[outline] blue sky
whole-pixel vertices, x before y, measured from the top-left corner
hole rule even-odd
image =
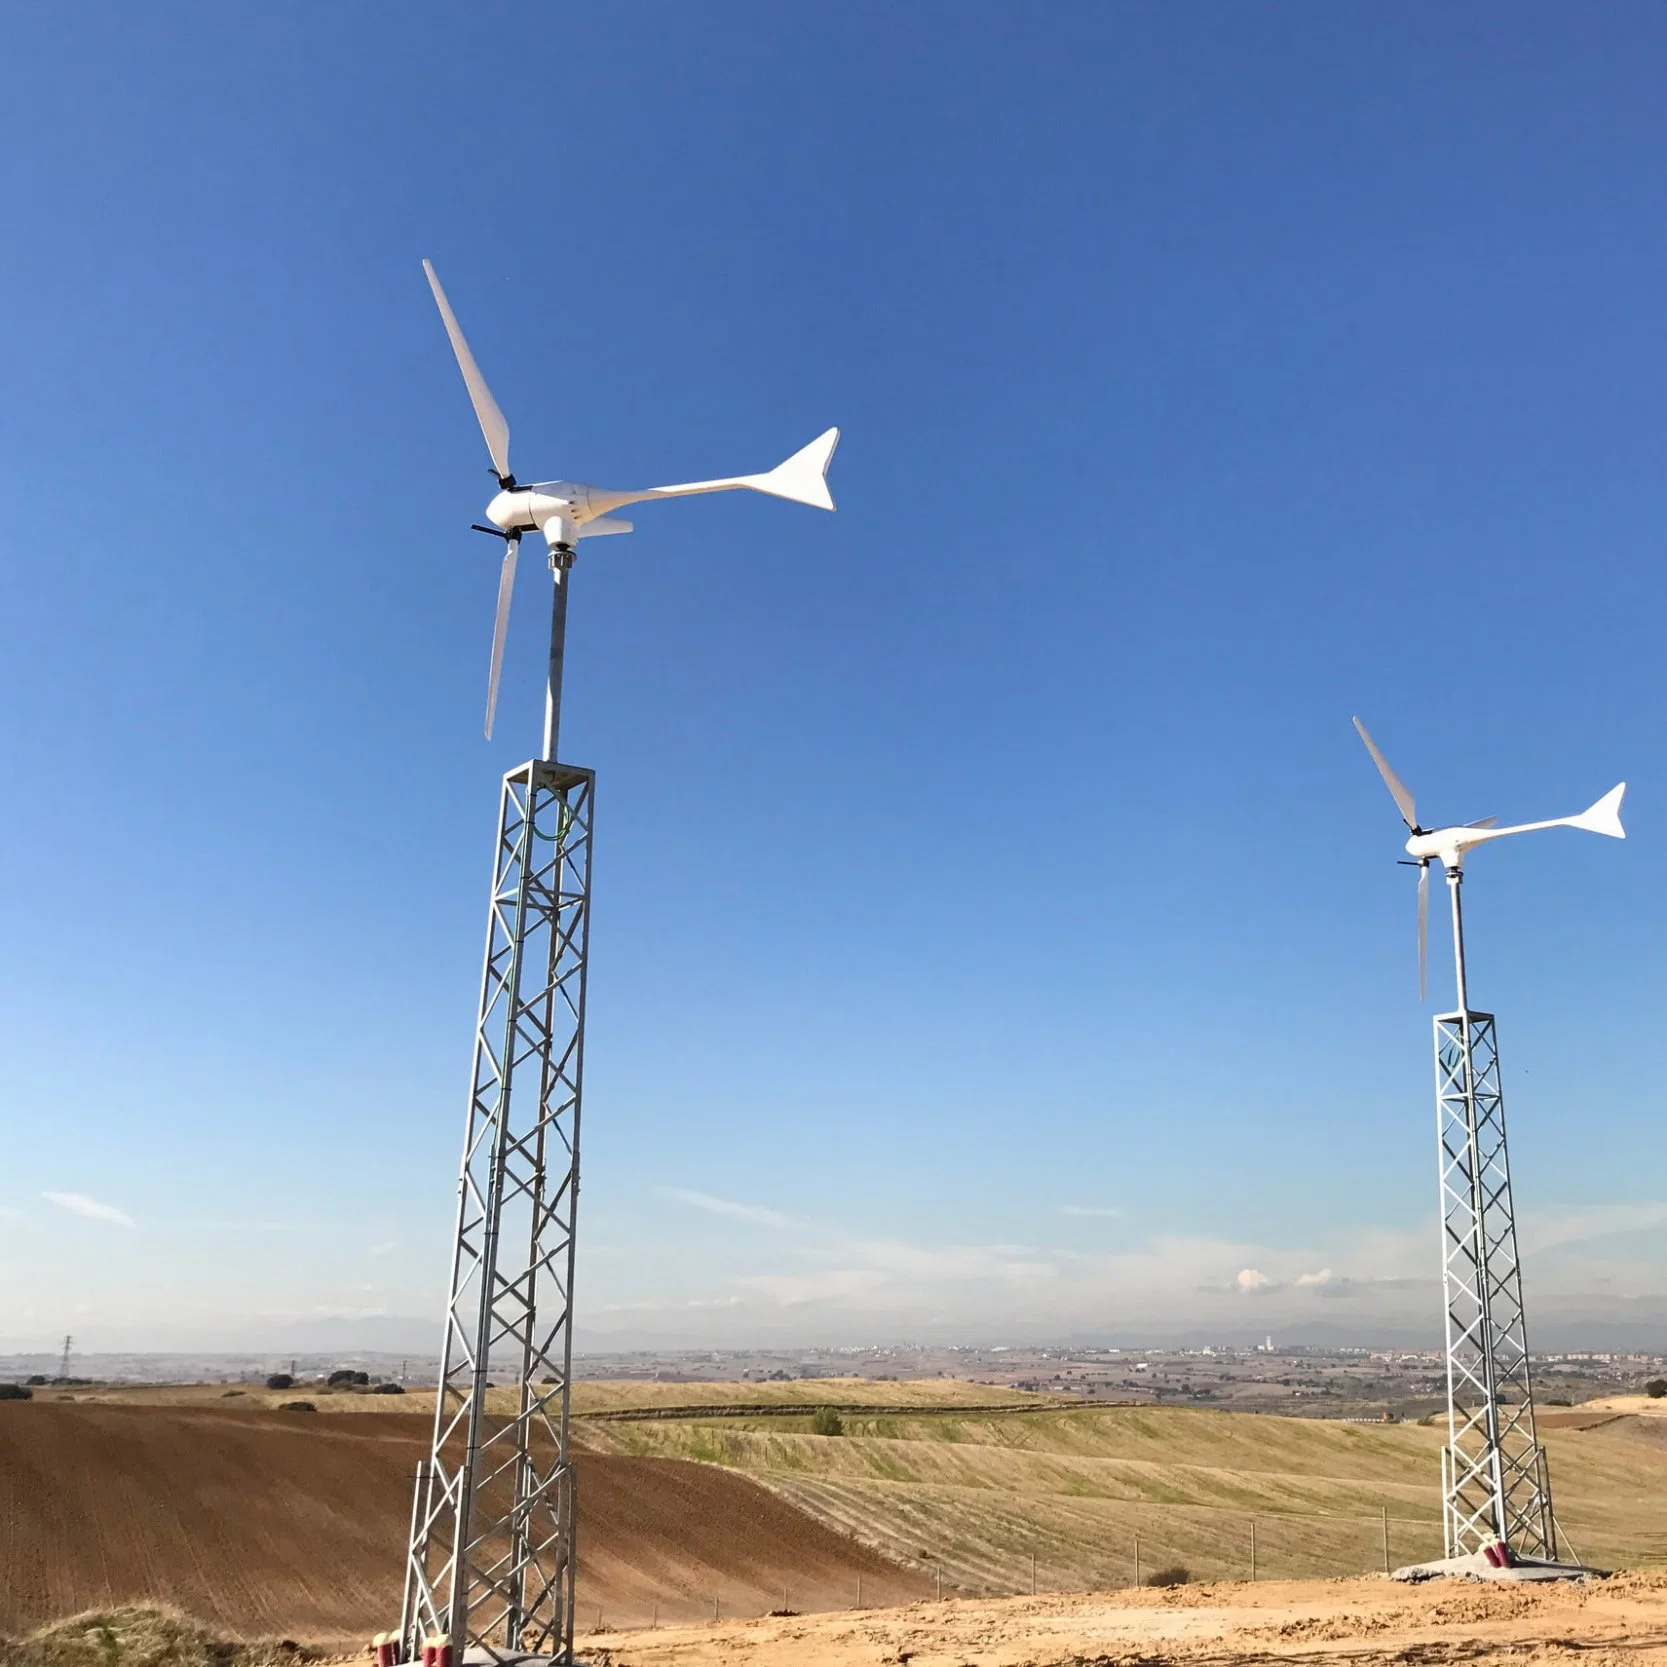
[[[544,576],[525,559],[496,741],[479,737],[497,551],[472,533],[492,483],[419,263],[434,259],[513,427],[519,472],[628,484],[764,468],[836,422],[835,517],[744,494],[639,509],[635,535],[588,546],[574,577],[564,753],[600,774],[580,1340],[733,1342],[1433,1328],[1437,1312],[1429,1010],[1419,1009],[1401,826],[1348,722],[1360,711],[1434,820],[1564,814],[1629,780],[1627,844],[1557,833],[1479,853],[1468,890],[1474,1001],[1498,1014],[1538,1334],[1667,1333],[1661,638],[1667,490],[1667,18],[1650,6],[841,6],[720,4],[13,8],[0,53],[2,647],[0,651],[0,1345],[283,1346],[307,1335],[420,1344],[441,1302],[498,775],[537,745]]]

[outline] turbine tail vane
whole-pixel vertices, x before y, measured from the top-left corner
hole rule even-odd
[[[1569,826],[1623,840],[1626,835],[1620,819],[1620,808],[1626,789],[1626,783],[1622,782],[1581,814],[1568,820]]]
[[[826,482],[827,471],[840,438],[839,429],[830,429],[775,468],[761,475],[742,478],[752,489],[831,512],[836,507]]]

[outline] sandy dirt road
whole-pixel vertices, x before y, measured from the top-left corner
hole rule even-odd
[[[592,1634],[578,1639],[585,1657],[615,1667],[1083,1667],[1089,1663],[1149,1667],[1170,1661],[1208,1667],[1262,1663],[1342,1664],[1553,1663],[1599,1667],[1656,1667],[1667,1662],[1667,1574],[1651,1572],[1580,1586],[1512,1586],[1441,1582],[1408,1588],[1380,1578],[1247,1584],[918,1604],[894,1610],[767,1619],[722,1625]]]

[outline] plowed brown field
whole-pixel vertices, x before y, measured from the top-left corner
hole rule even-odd
[[[13,1633],[91,1607],[144,1599],[169,1602],[238,1637],[279,1633],[305,1641],[357,1639],[396,1622],[413,1474],[427,1447],[428,1420],[407,1415],[362,1416],[32,1402],[0,1405],[0,1631]],[[683,1461],[588,1455],[579,1460],[580,1554],[578,1609],[582,1631],[602,1616],[606,1625],[712,1618],[714,1598],[725,1615],[757,1615],[786,1603],[795,1610],[838,1608],[864,1602],[890,1605],[926,1596],[926,1583],[733,1472]]]

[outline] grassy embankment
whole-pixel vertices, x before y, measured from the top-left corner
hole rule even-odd
[[[1133,1583],[1137,1535],[1143,1573],[1178,1563],[1200,1578],[1242,1578],[1249,1573],[1253,1526],[1260,1577],[1338,1576],[1382,1569],[1384,1512],[1388,1513],[1391,1562],[1398,1564],[1440,1555],[1439,1429],[1412,1425],[1378,1426],[1187,1409],[1041,1407],[1025,1414],[982,1412],[846,1416],[841,1436],[815,1436],[807,1416],[583,1423],[583,1443],[601,1451],[693,1459],[741,1470],[818,1517],[906,1564],[929,1569],[941,1562],[947,1593],[1026,1590],[1034,1554],[1038,1586],[1073,1590]],[[1667,1448],[1634,1418],[1587,1428],[1546,1431],[1560,1519],[1582,1556],[1606,1566],[1638,1566],[1667,1558]]]

